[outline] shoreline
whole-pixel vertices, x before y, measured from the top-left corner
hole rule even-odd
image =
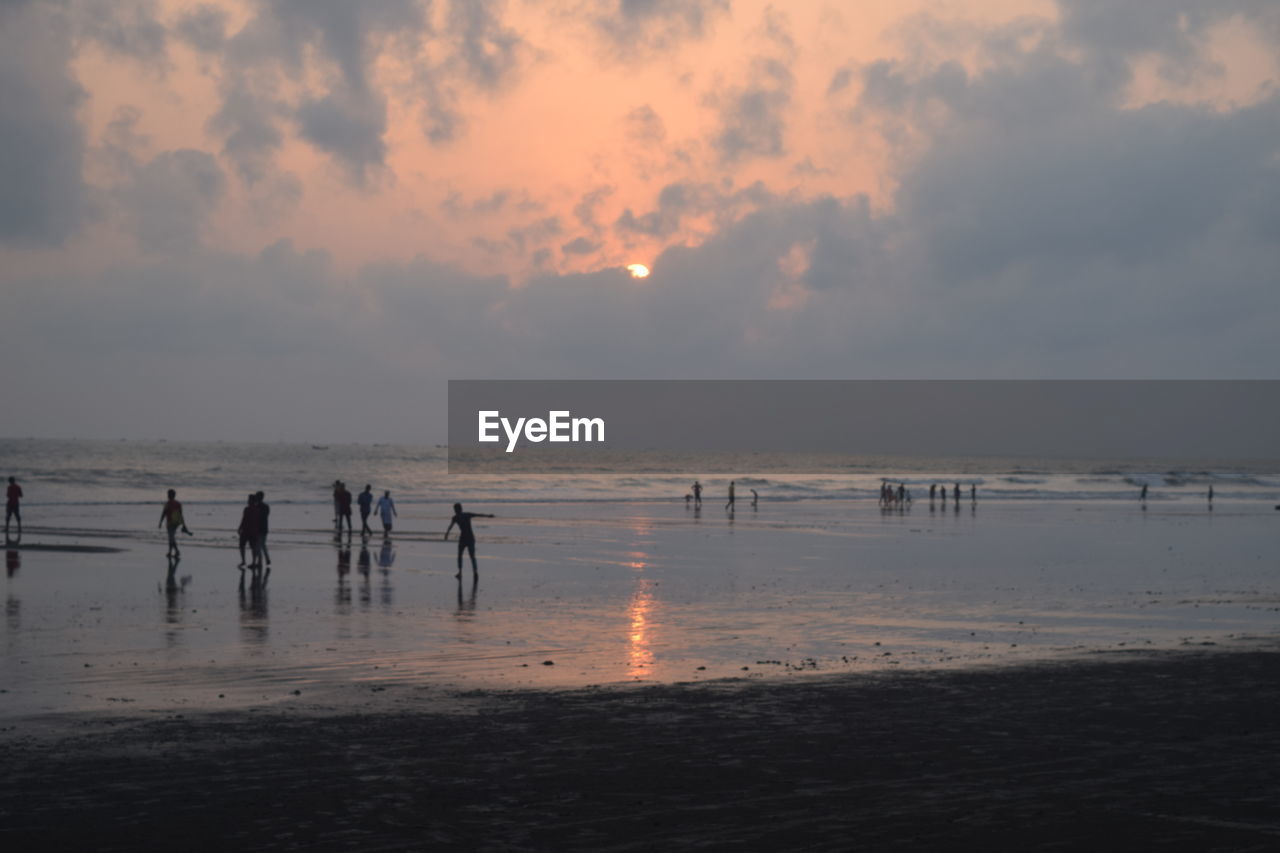
[[[1102,653],[1091,659],[954,670],[880,672],[788,680],[739,680],[558,690],[442,691],[450,702],[326,714],[299,705],[250,711],[167,713],[162,717],[71,714],[41,733],[5,725],[0,838],[46,847],[91,842],[96,849],[172,849],[174,837],[199,837],[249,849],[596,849],[625,850],[742,844],[779,849],[848,849],[853,837],[873,848],[939,848],[961,843],[1048,848],[1127,839],[1174,849],[1263,848],[1280,836],[1280,771],[1272,761],[1280,735],[1280,647],[1272,637],[1255,648]]]

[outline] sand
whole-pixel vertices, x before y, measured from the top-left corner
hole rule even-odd
[[[993,505],[903,516],[836,501],[694,516],[678,505],[510,505],[480,530],[481,581],[454,580],[454,544],[439,542],[431,517],[407,514],[389,544],[334,543],[298,511],[273,529],[273,568],[265,586],[240,573],[226,520],[191,512],[195,534],[171,574],[161,534],[107,513],[66,528],[29,526],[22,550],[9,552],[0,687],[0,833],[8,849],[447,849],[548,850],[952,848],[961,844],[1070,849],[1086,845],[1269,850],[1279,843],[1276,706],[1280,689],[1280,580],[1274,574],[1274,513],[1239,505],[1208,512],[1118,505]]]
[[[1280,655],[1270,650],[1104,654],[1090,661],[956,671],[847,675],[794,682],[723,682],[558,691],[474,692],[453,697],[452,707],[407,699],[399,711],[323,714],[281,706],[255,712],[191,713],[145,718],[86,716],[43,730],[33,721],[5,732],[0,792],[0,836],[8,849],[482,850],[849,849],[1081,849],[1266,850],[1280,844],[1280,716]]]

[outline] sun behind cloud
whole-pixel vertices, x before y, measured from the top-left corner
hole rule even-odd
[[[648,277],[650,274],[650,270],[646,265],[638,263],[631,263],[626,268],[632,277],[638,279],[642,279]]]

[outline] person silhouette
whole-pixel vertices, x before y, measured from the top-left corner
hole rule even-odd
[[[703,487],[699,481],[695,480],[692,486],[692,492],[695,507],[700,507],[702,502],[702,491]]]
[[[176,498],[176,493],[175,489],[168,489],[167,494],[168,500],[164,505],[158,526],[167,525],[168,541],[168,549],[166,553],[176,557],[180,555],[176,539],[176,534],[179,529],[184,533],[190,536],[192,534],[185,524],[182,505]]]
[[[480,517],[494,518],[493,514],[472,513],[464,512],[460,503],[453,504],[454,514],[444,534],[444,540],[447,541],[449,533],[456,523],[459,529],[458,549],[457,560],[458,571],[455,577],[461,578],[464,551],[469,552],[473,575],[479,576],[475,553],[476,542],[471,522],[471,518]]]
[[[337,523],[337,534],[341,535],[344,520],[348,537],[352,536],[352,495],[346,488],[344,483],[339,483],[336,498],[338,516]]]
[[[22,537],[22,524],[20,512],[20,501],[23,496],[23,490],[16,482],[15,477],[9,476],[6,494],[5,537],[7,542],[9,539],[10,519],[16,520],[18,539]]]
[[[377,506],[381,519],[384,530],[384,536],[389,534],[392,529],[393,517],[399,516],[391,497],[388,489],[379,500]]]
[[[735,481],[731,481],[728,488],[728,499],[725,507],[726,511],[732,511],[735,507]]]
[[[269,531],[269,525],[270,505],[265,502],[265,494],[262,490],[255,493],[259,523],[258,528],[258,550],[267,567],[271,565],[271,561],[267,547],[266,541]]]
[[[371,490],[371,485],[367,484],[362,492],[358,495],[357,500],[359,510],[362,520],[362,536],[368,536],[373,532],[368,523],[368,518],[372,510],[373,500],[373,496]]]
[[[248,495],[247,502],[242,511],[242,517],[237,531],[239,538],[238,546],[240,559],[239,567],[243,569],[246,565],[246,545],[251,546],[253,557],[252,562],[256,564],[258,560],[257,546],[258,526],[259,518],[256,511],[257,495],[252,493]]]

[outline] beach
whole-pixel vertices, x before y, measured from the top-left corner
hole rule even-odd
[[[324,505],[283,503],[273,512],[271,573],[240,572],[228,507],[191,504],[182,556],[171,569],[150,505],[68,507],[73,526],[31,525],[8,561],[0,730],[6,760],[4,834],[13,841],[104,849],[168,849],[175,834],[250,849],[636,849],[750,846],[759,849],[939,848],[967,842],[1048,849],[1127,837],[1183,849],[1262,849],[1280,832],[1274,768],[1280,584],[1273,572],[1274,511],[1250,501],[1221,501],[1212,511],[1194,501],[963,501],[883,511],[871,499],[741,503],[733,514],[711,500],[698,512],[679,501],[534,502],[468,506],[499,517],[477,520],[480,576],[455,578],[456,543],[442,541],[446,504],[404,504],[392,535],[334,539]]]
[[[805,680],[620,687],[555,691],[472,691],[453,696],[448,708],[414,699],[393,710],[317,713],[305,707],[114,717],[75,715],[50,728],[4,732],[3,837],[11,849],[421,850],[884,849],[1079,849],[1089,846],[1184,850],[1260,850],[1273,848],[1280,833],[1280,774],[1274,763],[1280,728],[1273,710],[1280,697],[1280,657],[1274,650],[1103,654],[1087,661],[953,671],[848,675]]]

